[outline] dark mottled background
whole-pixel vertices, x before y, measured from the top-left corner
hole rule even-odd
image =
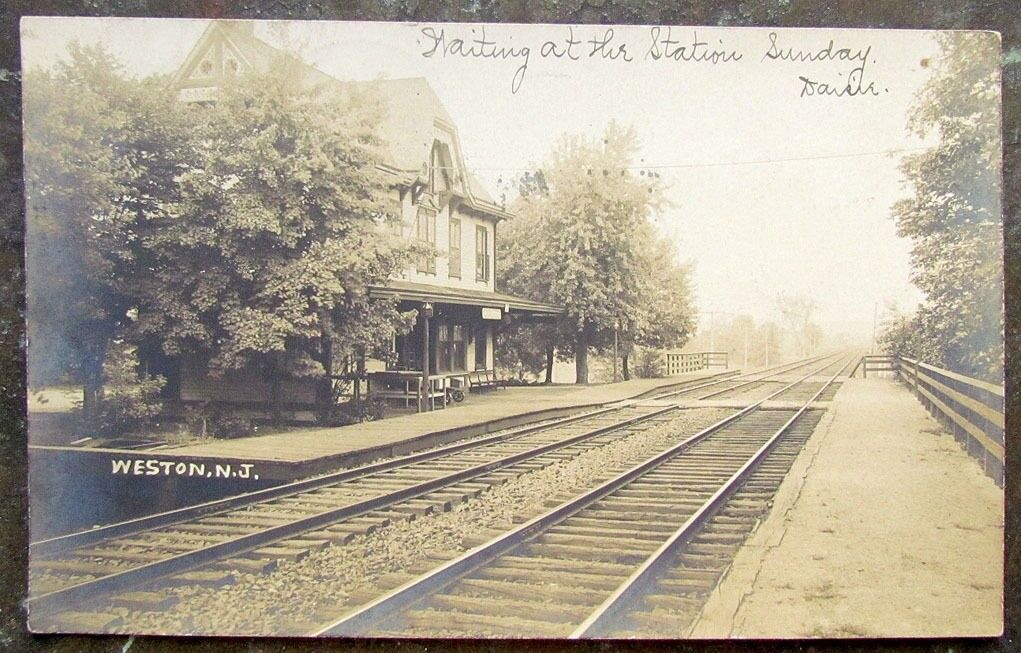
[[[959,29],[988,29],[1002,32],[1004,56],[1003,81],[1004,203],[1006,234],[1008,470],[1021,465],[1021,449],[1014,440],[1018,418],[1018,353],[1015,346],[1019,313],[1014,301],[1021,279],[1021,220],[1019,213],[1021,182],[1021,6],[1020,0],[766,0],[759,2],[735,0],[479,0],[463,3],[441,0],[205,0],[67,0],[0,0],[0,291],[0,529],[2,581],[0,585],[0,651],[289,651],[324,650],[399,651],[559,650],[600,651],[619,650],[743,650],[852,651],[880,649],[910,651],[1019,651],[1018,629],[1021,625],[1018,534],[1020,504],[1018,474],[1007,473],[1007,534],[1006,633],[1000,640],[842,642],[678,643],[635,642],[621,644],[532,642],[450,642],[397,640],[312,642],[307,640],[86,637],[30,636],[26,631],[22,601],[26,590],[27,522],[23,324],[23,206],[22,202],[18,20],[21,15],[85,15],[402,20],[421,21],[681,24]]]

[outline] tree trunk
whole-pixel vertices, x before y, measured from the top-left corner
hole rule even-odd
[[[576,384],[588,384],[588,326],[587,324],[578,332],[575,356],[576,368]]]
[[[625,352],[622,356],[622,368],[623,380],[626,381],[630,380],[629,362],[630,352]]]
[[[87,353],[82,362],[82,379],[83,399],[82,410],[83,424],[91,431],[94,427],[94,420],[97,415],[100,403],[102,402],[104,381],[103,376],[103,364],[106,356],[107,346],[103,343]],[[83,435],[94,436],[98,434],[89,432]]]
[[[552,344],[546,347],[546,355],[545,378],[544,382],[547,384],[551,384],[552,380],[554,361],[554,348]]]
[[[317,411],[321,420],[329,420],[333,411],[333,378],[335,371],[333,344],[333,326],[329,312],[323,311],[320,315],[320,348],[321,356],[320,362],[324,369],[324,375],[317,384],[316,395]]]
[[[102,382],[91,375],[87,374],[82,386],[83,394],[82,411],[83,421],[91,430],[93,420],[97,414],[99,406],[102,400]]]

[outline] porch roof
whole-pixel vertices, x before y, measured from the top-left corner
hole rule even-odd
[[[374,298],[395,297],[403,301],[442,303],[502,309],[506,312],[512,312],[553,316],[562,314],[565,310],[561,307],[525,299],[508,294],[490,291],[446,287],[403,281],[393,281],[385,286],[374,286],[369,289],[369,296]]]

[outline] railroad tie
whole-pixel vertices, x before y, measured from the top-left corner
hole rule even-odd
[[[122,607],[137,611],[150,612],[162,612],[176,605],[179,600],[176,595],[147,591],[134,591],[116,595],[111,598],[111,603],[118,607]]]
[[[225,560],[218,564],[216,567],[227,570],[234,570],[257,575],[265,575],[271,573],[277,568],[278,564],[277,560],[273,559],[259,559],[244,557],[239,558],[234,558]]]
[[[228,571],[211,571],[201,570],[199,571],[192,571],[174,575],[161,581],[162,584],[168,587],[189,586],[199,586],[212,588],[216,588],[236,584],[236,577]]]
[[[75,632],[108,632],[123,626],[123,618],[117,614],[102,612],[89,612],[69,611],[59,613],[45,620],[40,625],[39,620],[33,620],[33,627],[48,632],[70,631]]]
[[[310,554],[309,548],[287,546],[284,542],[279,545],[268,546],[257,549],[252,552],[255,555],[277,560],[287,560],[293,562],[297,562],[302,560]],[[270,569],[262,573],[268,573],[274,570]]]

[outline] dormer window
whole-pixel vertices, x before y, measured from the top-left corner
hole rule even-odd
[[[234,75],[238,73],[239,69],[239,65],[236,59],[231,58],[226,60],[226,69],[229,74]]]
[[[204,60],[200,65],[200,70],[203,74],[208,75],[212,74],[213,67],[212,62],[208,60]]]
[[[436,141],[433,146],[430,157],[428,176],[428,186],[430,193],[435,194],[450,190],[451,185],[450,182],[452,167],[449,155],[449,150],[446,145]]]

